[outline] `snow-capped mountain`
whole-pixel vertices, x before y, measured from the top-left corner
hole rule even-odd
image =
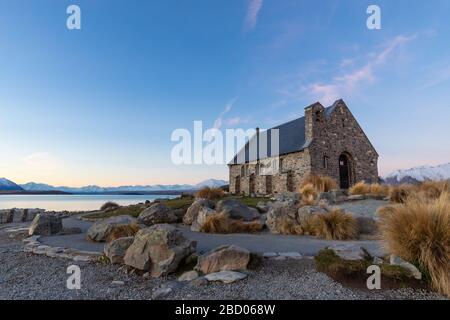
[[[222,180],[213,179],[209,179],[199,183],[194,186],[195,189],[200,189],[206,187],[214,188],[218,188],[224,186],[228,184],[228,181]]]
[[[185,184],[165,185],[124,186],[116,187],[101,187],[94,185],[81,187],[53,186],[46,184],[32,182],[21,185],[24,190],[37,192],[40,191],[61,191],[71,193],[93,193],[116,192],[135,192],[139,191],[143,192],[160,191],[170,191],[193,190],[201,189],[206,186],[213,187],[220,187],[229,183],[223,180],[209,179],[194,185]]]
[[[23,191],[23,188],[21,187],[15,183],[5,178],[0,178],[0,190],[3,191],[7,190],[8,191]]]
[[[439,181],[440,180],[450,180],[450,163],[436,166],[422,166],[404,170],[399,170],[395,171],[388,175],[384,177],[385,182],[389,184],[414,183],[426,181],[431,180]]]

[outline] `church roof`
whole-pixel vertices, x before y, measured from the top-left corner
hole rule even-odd
[[[249,145],[256,145],[257,137],[258,134],[255,134],[238,153],[237,153],[229,164],[241,164],[272,157],[291,153],[301,151],[308,147],[312,141],[307,141],[305,137],[305,116],[274,127],[266,131],[261,131],[259,134],[260,138],[258,142],[267,141],[267,156],[258,157],[259,150],[255,155],[249,153]],[[279,134],[279,151],[277,154],[276,150],[271,151],[271,146],[272,136],[276,137],[272,129],[277,129]],[[325,116],[329,117],[332,113],[340,100],[337,100],[332,106],[325,108]],[[266,135],[267,139],[263,136]]]

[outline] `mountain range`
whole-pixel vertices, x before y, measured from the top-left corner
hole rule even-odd
[[[384,182],[390,184],[415,183],[432,180],[438,181],[441,180],[450,180],[450,163],[434,166],[422,166],[404,170],[398,170],[391,173],[383,178]]]
[[[123,192],[135,192],[172,191],[197,190],[206,187],[212,187],[212,188],[225,186],[229,183],[225,180],[209,179],[194,185],[186,184],[164,185],[145,185],[110,187],[101,187],[94,185],[79,187],[56,186],[40,183],[31,182],[19,185],[5,178],[0,178],[0,190],[13,191],[43,192],[46,191],[58,191],[70,193],[97,193],[116,192],[114,193]]]

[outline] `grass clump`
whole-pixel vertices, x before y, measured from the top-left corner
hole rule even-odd
[[[308,183],[304,185],[299,189],[300,196],[301,194],[302,203],[306,205],[313,205],[317,202],[318,193],[316,189],[312,183]]]
[[[408,261],[413,262],[427,270],[430,276],[433,287],[445,295],[450,296],[450,197],[448,193],[444,192],[436,199],[432,199],[417,195],[407,197],[403,204],[395,205],[379,211],[380,221],[380,229],[382,236],[386,243],[388,251]]]
[[[396,203],[404,203],[410,195],[412,192],[413,186],[404,184],[403,185],[395,186],[391,187],[390,193],[389,196],[390,201]]]
[[[232,219],[225,213],[216,213],[208,216],[203,224],[200,229],[201,232],[210,233],[228,234],[235,233],[253,233],[261,231],[263,227],[262,223],[258,220],[249,222],[245,222],[241,220]]]
[[[224,197],[225,195],[225,193],[223,189],[219,188],[215,188],[205,187],[197,192],[196,195],[197,198],[207,199],[212,200],[216,200]]]
[[[349,189],[349,193],[352,195],[365,195],[370,193],[370,185],[366,184],[364,181],[360,181],[354,185]]]
[[[114,210],[120,207],[117,203],[110,201],[109,201],[105,203],[101,206],[100,210],[102,211],[105,211]]]
[[[354,239],[358,238],[359,234],[357,221],[351,214],[347,213],[340,209],[333,209],[326,213],[322,213],[315,215],[311,216],[312,222],[312,226],[313,232],[317,237],[329,240],[343,240]]]
[[[323,192],[327,192],[338,189],[338,186],[335,180],[328,176],[322,175],[317,175],[311,174],[307,176],[306,176],[301,185],[300,186],[300,190],[304,187],[309,184],[311,184],[316,191],[320,193]]]

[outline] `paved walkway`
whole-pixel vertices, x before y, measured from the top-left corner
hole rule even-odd
[[[320,240],[312,237],[302,236],[278,235],[268,233],[256,234],[212,234],[193,232],[186,226],[179,225],[180,229],[187,238],[193,240],[197,241],[197,249],[201,253],[211,250],[221,245],[232,244],[241,246],[253,252],[259,253],[270,252],[298,252],[304,255],[312,256],[325,247],[336,244],[343,244],[355,246],[362,246],[374,254],[381,251],[379,241],[336,241]],[[86,240],[86,233],[92,222],[81,221],[76,218],[73,217],[62,220],[65,227],[80,227],[84,233],[75,235],[55,236],[41,237],[39,241],[47,245],[61,247],[72,248],[85,251],[102,252],[104,243],[97,243]]]

